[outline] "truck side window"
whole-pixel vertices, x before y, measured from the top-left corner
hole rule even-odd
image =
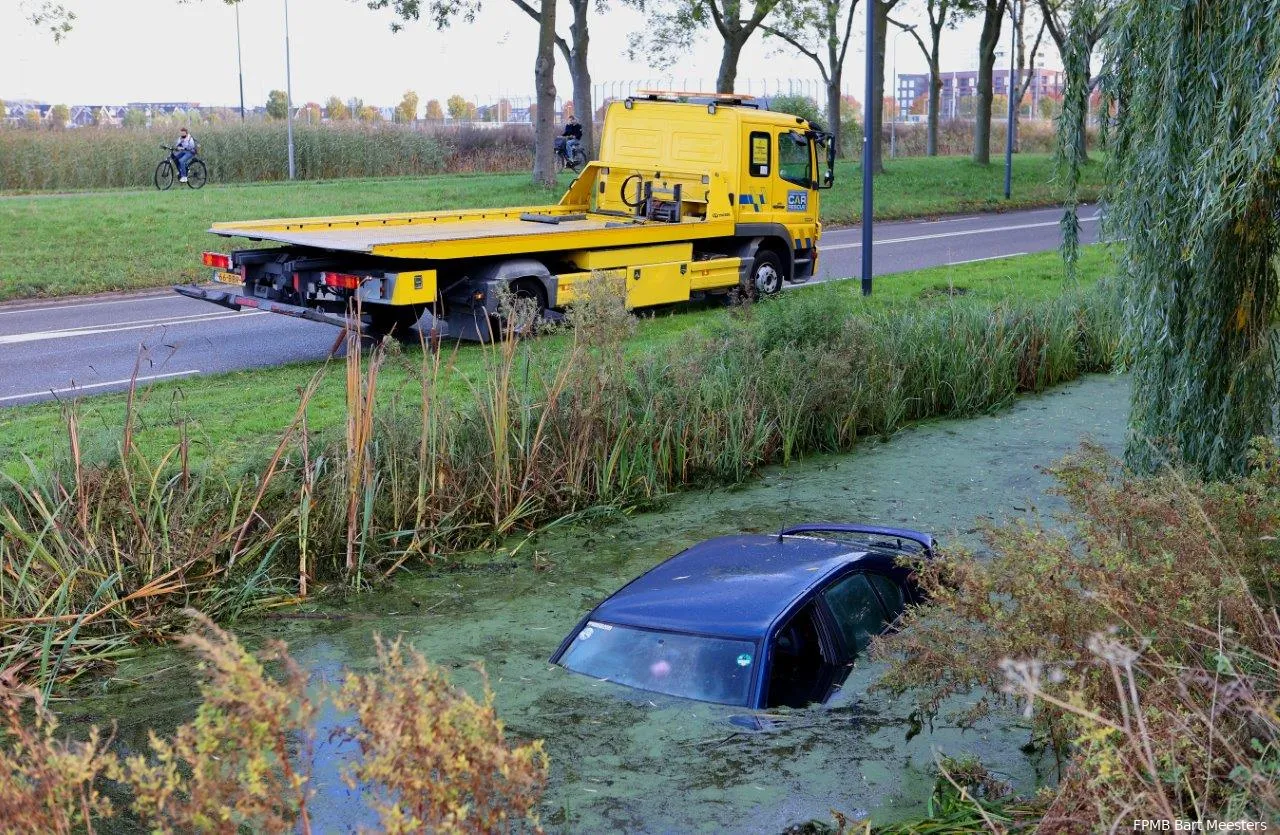
[[[750,154],[749,165],[749,174],[754,177],[768,177],[770,172],[771,146],[769,134],[764,132],[752,132],[749,137]]]
[[[798,143],[788,131],[778,136],[779,160],[779,176],[785,181],[808,188],[812,186],[813,180],[812,175],[810,143],[806,140]]]

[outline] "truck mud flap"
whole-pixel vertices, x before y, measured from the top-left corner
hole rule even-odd
[[[327,313],[304,307],[244,295],[228,291],[191,285],[173,287],[175,292],[188,297],[205,301],[238,311],[247,308],[251,308],[331,325],[341,328],[346,328],[348,324],[347,318],[337,314]]]

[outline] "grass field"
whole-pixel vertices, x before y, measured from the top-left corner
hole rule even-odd
[[[137,410],[138,442],[158,450],[173,446],[183,431],[190,437],[192,461],[252,467],[271,453],[271,445],[295,412],[299,391],[320,370],[325,378],[310,403],[309,425],[316,430],[339,429],[346,415],[343,363],[339,361],[326,369],[320,364],[301,364],[152,384],[139,391]],[[1043,253],[982,262],[925,269],[878,279],[872,299],[859,297],[852,282],[839,284],[851,307],[906,307],[922,301],[941,303],[959,287],[966,298],[995,303],[1006,299],[1029,301],[1053,298],[1064,290],[1063,267],[1057,253]],[[27,469],[23,456],[43,465],[65,454],[67,444],[62,409],[55,403],[0,409],[0,470],[20,478]],[[720,306],[671,308],[643,317],[628,349],[636,354],[654,350],[690,329],[713,327],[730,313]],[[122,394],[86,398],[78,407],[83,444],[89,460],[111,458],[120,442],[126,399]],[[421,351],[411,348],[394,357],[383,373],[380,394],[385,401],[398,397],[414,402],[419,396]],[[486,373],[480,346],[463,346],[447,357],[452,366],[443,377],[444,391],[463,396]],[[1109,260],[1103,247],[1094,246],[1082,251],[1081,284],[1092,284],[1108,270]],[[786,293],[832,292],[819,285]],[[549,337],[549,343],[564,342],[565,337]]]
[[[199,252],[220,242],[205,232],[212,222],[261,218],[520,205],[554,202],[561,191],[536,188],[525,174],[479,174],[387,179],[233,185],[212,184],[201,191],[121,191],[0,197],[0,300],[79,295],[106,291],[151,288],[203,279],[208,271],[198,265]],[[893,161],[876,185],[877,217],[887,219],[1051,204],[1058,199],[1050,156],[1023,154],[1015,159],[1014,200],[1004,202],[1002,166],[978,167],[965,158],[916,158]],[[855,223],[860,217],[861,191],[858,167],[841,163],[835,188],[822,194],[822,218],[829,224]],[[1095,194],[1100,186],[1101,164],[1086,170],[1085,192]]]

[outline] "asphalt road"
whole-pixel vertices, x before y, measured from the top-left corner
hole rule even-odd
[[[325,358],[333,345],[338,331],[328,326],[255,311],[233,312],[165,290],[124,296],[0,305],[0,407],[127,389],[134,372],[141,383]],[[970,262],[1055,249],[1059,245],[1060,208],[953,217],[930,221],[888,222],[876,224],[874,275],[879,276],[926,267]],[[860,275],[860,228],[830,230],[822,237],[819,281]],[[1091,207],[1082,211],[1082,243],[1096,241],[1098,223]]]

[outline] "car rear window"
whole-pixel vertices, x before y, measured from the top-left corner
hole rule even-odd
[[[568,669],[600,679],[679,697],[745,707],[749,699],[752,674],[757,663],[755,642],[638,629],[590,620],[579,632],[559,661]]]

